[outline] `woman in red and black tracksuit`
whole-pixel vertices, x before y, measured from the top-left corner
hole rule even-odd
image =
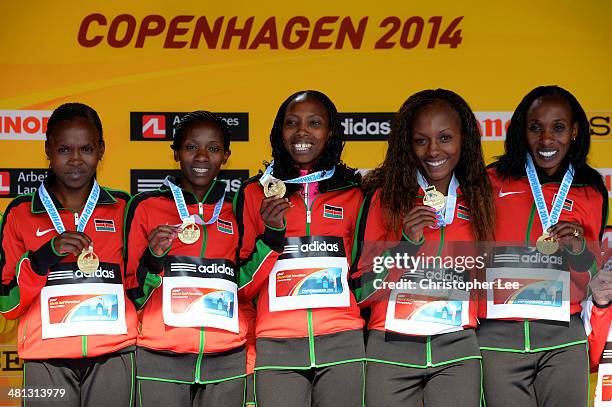
[[[356,296],[361,306],[369,309],[366,380],[366,406],[446,406],[450,405],[479,406],[481,395],[481,376],[480,353],[474,329],[477,325],[477,292],[460,287],[450,292],[435,284],[442,282],[473,282],[484,265],[484,257],[479,257],[477,242],[491,241],[494,224],[493,200],[482,154],[478,124],[471,109],[461,97],[446,89],[420,91],[405,101],[395,118],[384,163],[365,178],[364,185],[367,192],[358,228],[357,239],[361,243],[353,263],[358,267]],[[441,267],[428,260],[430,264],[386,263],[382,259],[404,258],[404,254],[411,259],[425,259],[429,256],[444,259],[445,266]],[[444,196],[445,203],[435,209],[429,206],[429,197],[435,191]]]
[[[519,290],[490,290],[479,307],[480,326],[477,334],[483,358],[486,406],[580,406],[588,403],[588,369],[587,339],[580,316],[582,302],[586,296],[591,271],[596,271],[599,243],[607,218],[607,193],[600,175],[586,163],[590,142],[589,125],[585,112],[573,95],[558,86],[543,86],[534,89],[520,102],[512,117],[506,136],[505,152],[489,171],[495,198],[497,218],[495,255],[487,273],[487,280],[518,282]],[[608,302],[596,298],[591,317],[597,320],[607,313]]]
[[[79,406],[83,405],[122,406],[130,405],[135,394],[135,372],[134,349],[137,332],[137,313],[124,293],[123,232],[123,216],[129,197],[126,193],[98,186],[95,176],[97,167],[105,151],[101,121],[92,107],[77,103],[67,103],[57,108],[50,117],[47,126],[45,149],[50,165],[49,176],[34,193],[17,197],[7,207],[0,231],[0,267],[2,274],[2,292],[0,298],[0,310],[7,319],[19,318],[18,353],[24,364],[24,404],[35,406]]]
[[[257,304],[255,385],[257,406],[342,406],[353,407],[362,403],[363,366],[364,348],[362,328],[364,324],[354,297],[348,285],[349,257],[353,247],[354,229],[362,200],[362,193],[358,187],[359,177],[340,162],[343,144],[337,110],[327,96],[317,91],[302,91],[291,95],[281,106],[276,116],[270,137],[274,161],[265,173],[246,182],[235,196],[235,208],[241,239],[240,257],[245,259],[255,246],[257,237],[265,233],[267,226],[259,215],[265,188],[282,180],[286,185],[286,196],[292,205],[286,213],[285,249],[271,273],[258,272],[243,288],[247,297],[255,299]]]
[[[126,218],[127,238],[126,265],[134,284],[128,292],[142,314],[142,328],[137,342],[138,384],[138,405],[199,406],[223,405],[239,407],[245,404],[247,310],[240,307],[239,291],[244,279],[249,280],[252,273],[269,272],[275,261],[282,246],[283,213],[290,205],[283,199],[269,199],[264,202],[262,216],[270,227],[257,239],[248,262],[239,268],[237,264],[238,233],[230,201],[225,199],[226,184],[215,180],[220,168],[228,160],[230,139],[228,129],[222,120],[210,112],[196,111],[183,117],[176,129],[173,147],[175,160],[180,163],[181,177],[177,179],[169,177],[157,191],[142,193],[131,199]]]

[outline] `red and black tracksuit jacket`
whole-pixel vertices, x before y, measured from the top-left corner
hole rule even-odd
[[[237,264],[238,232],[230,201],[224,202],[217,221],[208,225],[199,225],[201,232],[199,240],[193,244],[186,244],[176,238],[167,252],[160,256],[154,256],[148,245],[148,235],[159,225],[176,225],[181,223],[171,191],[167,186],[163,185],[159,190],[137,194],[130,203],[126,216],[127,235],[126,256],[127,274],[133,284],[127,293],[141,312],[142,327],[137,342],[138,378],[142,380],[162,380],[180,383],[202,384],[242,377],[246,374],[246,349],[248,318],[252,313],[247,302],[240,301],[241,293],[239,289],[239,333],[211,327],[176,327],[165,325],[162,312],[163,290],[163,278],[172,275],[172,264],[176,262],[203,265],[211,262],[222,263],[234,269],[233,280],[239,287],[255,273],[269,273],[279,254],[273,248],[280,251],[282,247],[283,232],[267,229],[252,247],[250,260],[238,268]],[[192,193],[182,190],[189,214],[198,214],[206,221],[211,219],[215,205],[223,195],[226,183],[215,181],[201,203]],[[205,277],[229,278],[226,273],[223,277],[213,273]]]
[[[33,360],[60,358],[85,358],[132,350],[136,340],[138,323],[136,312],[131,302],[126,299],[125,306],[127,333],[122,335],[92,335],[42,339],[42,330],[40,293],[43,287],[50,284],[47,276],[55,271],[73,271],[71,278],[61,279],[62,284],[81,283],[100,283],[109,282],[100,277],[77,277],[77,259],[73,254],[63,255],[55,252],[52,240],[58,235],[36,191],[31,194],[18,196],[8,206],[4,215],[0,231],[1,250],[0,255],[0,268],[2,275],[2,291],[0,297],[0,310],[7,319],[14,319],[20,317],[18,335],[18,351],[20,359]],[[101,187],[98,201],[84,232],[93,240],[95,253],[99,256],[101,267],[106,270],[113,270],[115,276],[120,276],[124,287],[126,282],[123,259],[123,231],[124,213],[129,197],[127,193]],[[76,230],[75,220],[78,214],[64,208],[47,186],[47,190],[53,201],[67,230]],[[61,280],[54,280],[54,284]]]
[[[497,320],[487,319],[486,296],[481,296],[482,301],[479,307],[480,326],[478,330],[478,339],[482,350],[530,353],[588,343],[580,314],[582,309],[581,302],[586,298],[591,274],[598,270],[599,244],[607,219],[607,193],[586,182],[579,170],[574,179],[563,207],[559,221],[578,222],[584,229],[584,237],[587,243],[585,250],[578,254],[573,254],[565,249],[555,255],[562,257],[564,266],[568,268],[570,273],[570,324],[557,323],[541,320]],[[497,173],[494,165],[488,170],[492,185],[496,208],[496,246],[534,247],[537,239],[543,232],[527,176],[523,176],[519,179],[503,178]],[[563,174],[557,177],[550,177],[538,170],[538,175],[547,207],[550,212],[555,195],[558,191]],[[608,313],[607,307],[602,308],[594,306],[592,310],[591,319],[599,326],[598,320],[605,318]]]
[[[422,242],[413,242],[402,233],[401,224],[393,232],[387,228],[380,197],[381,189],[365,197],[356,239],[360,242],[352,265],[359,270],[355,274],[355,279],[358,283],[355,292],[360,305],[369,310],[367,357],[368,361],[420,368],[440,366],[460,360],[481,358],[474,329],[477,325],[477,292],[470,293],[469,323],[463,326],[463,330],[436,335],[409,335],[402,333],[387,331],[385,327],[390,291],[381,287],[380,282],[396,282],[404,275],[409,275],[410,271],[395,268],[373,271],[374,257],[403,255],[416,256],[435,256],[440,258],[477,255],[469,210],[459,189],[453,223],[436,229],[424,228]],[[463,270],[451,275],[465,282],[476,278],[476,271]],[[420,188],[414,205],[423,205],[423,192]]]
[[[612,345],[611,325],[612,319],[612,312],[609,307],[598,306],[591,299],[583,303],[583,308],[582,316],[585,322],[585,326],[588,337],[589,349],[589,359],[591,371],[596,372],[600,363],[611,363]],[[604,349],[606,355],[604,356]]]
[[[348,307],[304,309],[271,312],[269,308],[268,280],[269,272],[254,274],[252,280],[242,288],[246,298],[255,299],[257,304],[256,333],[257,352],[255,369],[279,368],[283,369],[317,367],[364,360],[363,328],[364,323],[354,296],[350,292],[350,303]],[[319,192],[308,208],[299,192],[288,197],[292,205],[286,213],[286,237],[337,237],[342,240],[348,261],[353,247],[354,231],[363,197],[358,185],[359,177],[338,172],[326,182],[326,192]],[[234,205],[241,239],[240,257],[245,260],[253,250],[257,240],[267,229],[259,215],[261,201],[265,198],[259,181],[260,175],[245,182],[235,196]]]

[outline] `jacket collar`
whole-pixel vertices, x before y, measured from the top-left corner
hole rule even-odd
[[[117,203],[116,199],[113,197],[111,193],[101,186],[100,187],[100,195],[96,205],[105,205]],[[37,188],[33,195],[31,207],[31,213],[42,213],[47,212],[40,198]],[[54,204],[58,210],[67,209],[63,207],[63,206],[56,196],[49,187],[49,177],[44,182],[45,187],[51,198]]]
[[[226,183],[215,179],[204,197],[203,204],[207,205],[210,204],[216,204],[223,195],[226,188]],[[187,205],[191,205],[199,203],[195,195],[181,188],[183,196]],[[173,200],[174,199],[171,190],[166,184],[162,184],[159,189],[163,195]],[[180,181],[180,177],[175,177],[169,176],[168,179],[175,185],[179,186]]]

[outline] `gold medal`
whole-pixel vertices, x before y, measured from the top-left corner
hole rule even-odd
[[[92,244],[87,249],[83,249],[81,253],[78,257],[77,262],[79,269],[85,276],[89,276],[93,275],[99,266],[99,257],[94,253]]]
[[[186,244],[192,244],[198,241],[201,233],[198,225],[191,219],[186,219],[181,226],[181,231],[177,234],[180,241]]]
[[[267,197],[274,197],[281,198],[285,195],[286,191],[286,187],[283,181],[276,179],[269,179],[264,183],[263,187],[264,191],[264,195]]]
[[[536,247],[538,251],[545,255],[551,255],[555,253],[559,250],[559,241],[555,238],[550,236],[548,233],[544,232],[536,241]]]
[[[425,189],[425,195],[423,199],[423,204],[427,206],[431,207],[437,211],[441,211],[445,207],[446,203],[446,197],[440,192],[436,190],[435,186],[431,186]]]

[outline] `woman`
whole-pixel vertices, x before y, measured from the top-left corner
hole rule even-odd
[[[261,217],[270,226],[257,241],[251,260],[238,269],[236,259],[238,239],[231,203],[225,199],[226,184],[215,179],[230,155],[230,137],[226,124],[211,112],[197,111],[183,117],[176,129],[173,143],[174,159],[180,163],[181,175],[178,179],[168,177],[159,190],[137,195],[130,203],[126,217],[126,224],[128,228],[126,262],[128,271],[136,284],[129,292],[137,307],[142,310],[142,328],[137,341],[138,385],[138,398],[140,405],[197,406],[244,406],[245,400],[247,310],[237,306],[242,277],[257,271],[269,271],[279,254],[271,248],[282,249],[283,232],[271,228],[281,229],[283,222],[283,215],[289,205],[283,198],[263,200]]]
[[[258,272],[244,288],[246,298],[257,298],[255,387],[257,406],[356,406],[362,403],[363,364],[364,350],[362,329],[363,325],[355,299],[348,286],[348,257],[352,250],[354,228],[362,198],[358,185],[359,179],[354,170],[348,168],[340,162],[343,144],[337,110],[329,98],[319,91],[299,91],[285,100],[278,110],[270,136],[273,160],[264,173],[246,182],[235,196],[235,208],[241,239],[240,257],[246,259],[256,243],[256,237],[262,234],[267,225],[258,215],[262,199],[270,195],[286,196],[292,205],[286,213],[285,249],[271,273]]]
[[[1,243],[0,266],[2,273],[2,294],[0,298],[0,309],[5,317],[12,319],[20,317],[18,341],[19,358],[24,360],[24,386],[40,393],[32,399],[24,395],[23,402],[33,406],[128,405],[134,397],[134,347],[137,330],[137,317],[134,307],[125,297],[123,286],[125,278],[123,263],[123,216],[129,197],[126,193],[98,186],[95,172],[105,150],[102,127],[98,114],[91,107],[78,103],[67,103],[57,108],[50,117],[47,126],[45,150],[50,166],[48,177],[34,193],[17,197],[9,205],[4,216],[0,236]],[[59,389],[59,393],[44,397],[39,389]],[[106,311],[98,313],[99,305]]]
[[[420,291],[416,288],[444,281],[472,282],[477,270],[464,270],[461,264],[440,269],[431,264],[414,267],[399,265],[383,267],[377,256],[409,257],[437,256],[441,259],[471,257],[477,258],[476,243],[492,239],[494,223],[493,201],[483,158],[477,121],[468,105],[459,95],[444,89],[419,91],[405,101],[395,118],[384,163],[366,177],[364,186],[368,192],[358,227],[358,240],[365,242],[357,254],[360,273],[358,295],[361,306],[370,308],[369,330],[367,347],[366,406],[378,406],[445,406],[450,405],[479,406],[481,393],[480,354],[475,334],[477,301],[475,295],[459,287],[448,294],[443,290]],[[389,290],[381,283],[406,283],[403,288]]]
[[[590,277],[589,270],[597,266],[594,255],[605,226],[607,211],[607,192],[600,175],[587,164],[590,141],[589,125],[585,112],[572,94],[558,86],[543,86],[534,89],[525,96],[514,112],[507,133],[504,153],[490,170],[497,211],[495,256],[486,276],[488,281],[516,282],[515,290],[490,290],[479,309],[480,325],[478,336],[483,358],[486,406],[523,406],[586,405],[588,400],[588,367],[587,341],[580,316],[581,307]]]

